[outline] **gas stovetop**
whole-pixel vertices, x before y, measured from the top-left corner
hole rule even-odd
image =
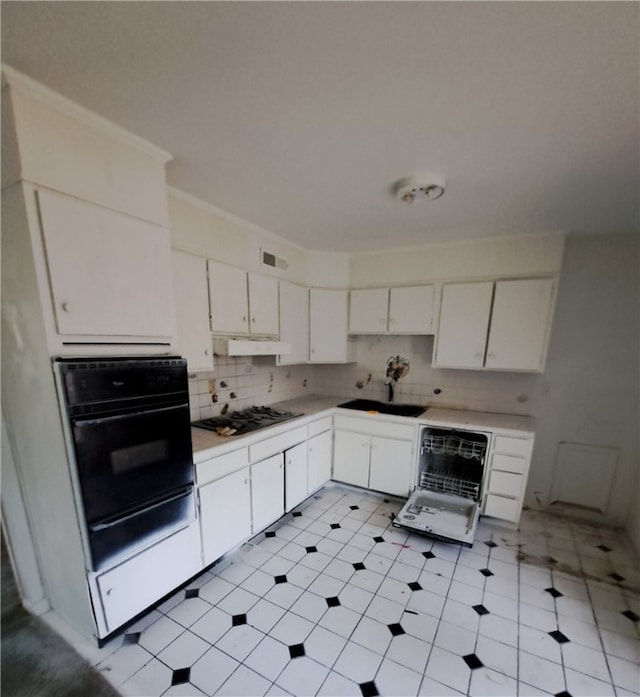
[[[200,420],[192,423],[193,427],[217,432],[223,435],[239,435],[273,425],[301,415],[290,412],[275,410],[267,406],[254,406],[241,411],[235,411],[225,415]]]

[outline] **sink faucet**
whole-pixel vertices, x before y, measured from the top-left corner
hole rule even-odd
[[[397,383],[397,379],[389,378],[389,377],[385,380],[385,384],[388,388],[388,401],[389,403],[393,402],[394,392],[394,388]]]

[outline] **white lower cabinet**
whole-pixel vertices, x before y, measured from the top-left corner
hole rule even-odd
[[[358,486],[368,487],[369,477],[370,436],[359,433],[337,430],[334,436],[333,479]]]
[[[315,491],[331,480],[332,446],[331,416],[309,425],[309,440],[285,451],[285,510],[289,511]],[[329,429],[322,432],[316,432],[323,428]]]
[[[387,493],[405,497],[409,495],[412,484],[412,475],[415,469],[413,440],[401,440],[392,438],[373,436],[361,433],[336,430],[334,440],[333,479]]]
[[[95,579],[106,625],[105,631],[100,631],[100,636],[104,636],[131,619],[178,586],[196,574],[203,568],[201,556],[200,536],[197,522],[194,523],[116,567],[100,575]]]
[[[281,453],[251,465],[251,492],[252,524],[252,532],[257,533],[282,516],[284,509],[284,455]]]
[[[488,460],[489,466],[485,481],[484,515],[494,517],[514,523],[519,522],[526,487],[534,440],[533,434],[524,433],[511,435],[495,434],[492,447]]]
[[[333,435],[331,429],[309,438],[308,445],[307,484],[307,494],[311,494],[325,484],[331,479],[332,463],[332,455]],[[329,428],[330,426],[330,416],[329,418]]]
[[[369,481],[369,488],[404,497],[409,495],[411,487],[411,474],[414,470],[413,443],[411,442],[385,438],[371,437],[371,446]]]
[[[301,443],[286,451],[285,456],[285,511],[290,511],[297,505],[307,497],[308,483],[308,443]]]
[[[207,566],[251,535],[251,505],[250,472],[249,467],[245,467],[199,488],[200,518],[204,563]]]

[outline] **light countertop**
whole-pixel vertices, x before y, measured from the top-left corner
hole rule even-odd
[[[220,436],[214,432],[196,428],[191,428],[194,459],[198,462],[205,452],[215,448],[215,453],[220,454],[255,442],[311,421],[314,417],[334,408],[348,399],[343,397],[310,395],[269,405],[275,409],[302,414],[297,418],[239,436]],[[534,421],[532,417],[484,412],[459,410],[436,407],[427,407],[425,412],[419,417],[387,417],[380,414],[381,418],[408,421],[414,424],[422,424],[471,430],[515,431],[529,433],[534,433]],[[353,416],[367,414],[351,410],[340,410]],[[209,458],[213,453],[207,452]]]

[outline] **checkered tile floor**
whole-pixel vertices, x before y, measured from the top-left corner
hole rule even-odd
[[[123,695],[141,697],[204,695],[348,695],[368,697],[378,695],[570,695],[574,697],[639,694],[640,690],[639,569],[630,546],[618,532],[524,511],[519,533],[480,521],[472,549],[433,540],[392,527],[391,522],[402,503],[335,484],[321,491],[125,630],[92,656],[94,664]]]

